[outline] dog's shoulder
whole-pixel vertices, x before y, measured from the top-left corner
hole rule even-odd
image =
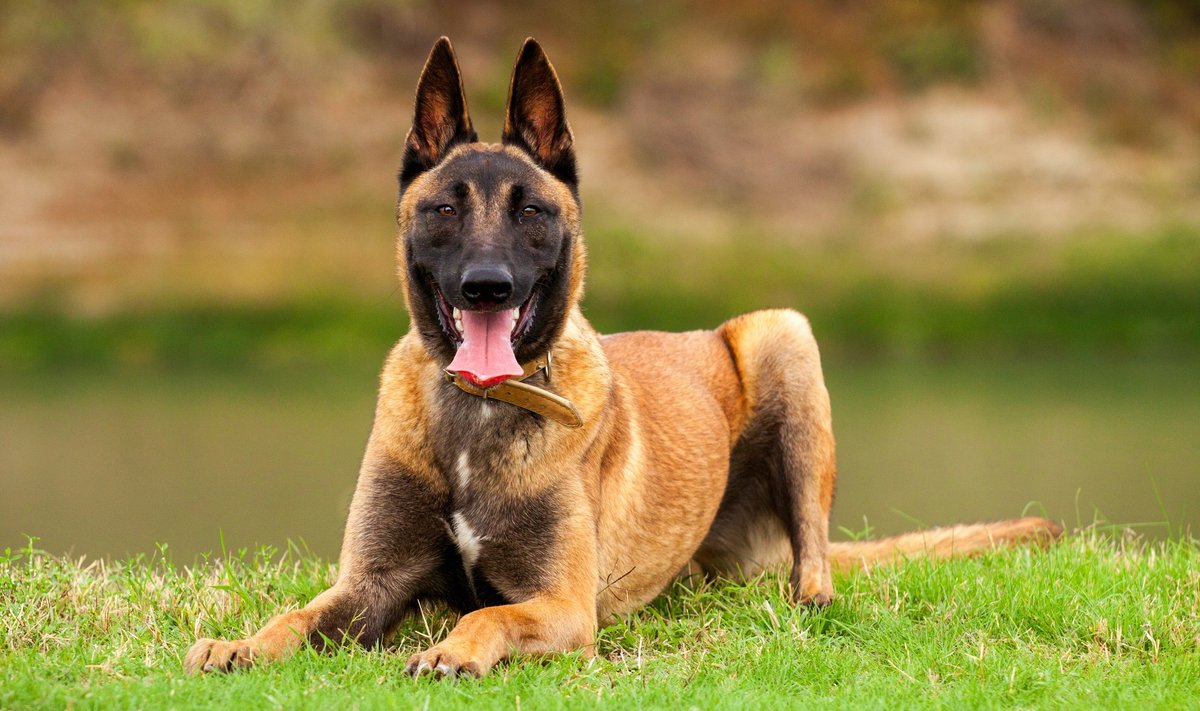
[[[420,341],[419,335],[414,330],[405,335],[391,350],[385,360],[379,382],[379,392],[375,414],[375,422],[363,465],[373,462],[386,462],[389,467],[398,466],[414,473],[435,477],[429,433],[431,428],[430,410],[425,404],[428,397],[427,390],[438,382],[438,367]]]

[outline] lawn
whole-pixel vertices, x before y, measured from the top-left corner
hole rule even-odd
[[[300,605],[330,581],[335,567],[302,551],[237,551],[188,566],[172,564],[168,550],[151,558],[116,562],[71,560],[28,549],[3,553],[0,565],[0,708],[527,708],[653,708],[964,707],[1185,708],[1200,704],[1200,548],[1187,536],[1149,543],[1128,533],[1088,528],[1047,551],[1001,550],[970,560],[936,563],[919,560],[838,577],[838,599],[825,611],[796,610],[786,603],[783,579],[773,575],[748,583],[678,585],[640,614],[600,631],[597,658],[526,659],[501,666],[483,680],[412,680],[401,673],[408,654],[444,634],[454,620],[435,609],[411,618],[385,650],[347,649],[327,656],[306,649],[290,661],[228,676],[190,677],[182,672],[181,656],[196,636],[244,636],[280,608]]]

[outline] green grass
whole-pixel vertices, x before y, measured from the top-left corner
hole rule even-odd
[[[835,605],[818,613],[788,606],[781,578],[675,588],[641,613],[601,631],[597,659],[524,660],[500,666],[486,679],[449,682],[408,679],[401,671],[409,654],[443,635],[454,620],[437,610],[409,621],[386,650],[347,649],[327,656],[306,650],[290,661],[232,675],[190,678],[181,671],[181,655],[197,635],[226,637],[249,634],[274,611],[303,604],[332,578],[333,567],[300,552],[244,551],[179,568],[166,556],[111,563],[51,557],[29,549],[0,556],[0,708],[520,708],[807,708],[817,705],[855,708],[952,707],[1184,708],[1200,703],[1200,548],[1185,538],[1153,543],[1090,529],[1047,551],[1007,550],[964,561],[933,563],[919,561],[838,577]]]

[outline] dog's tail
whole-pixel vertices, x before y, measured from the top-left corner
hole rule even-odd
[[[924,557],[939,559],[970,556],[1002,546],[1017,545],[1036,545],[1045,547],[1054,542],[1063,532],[1062,527],[1053,521],[1038,517],[1026,517],[993,522],[950,526],[907,533],[876,540],[849,542],[834,542],[830,544],[829,559],[832,569],[843,571],[896,560]]]

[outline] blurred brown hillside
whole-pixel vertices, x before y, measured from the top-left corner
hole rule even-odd
[[[581,159],[589,219],[665,239],[720,240],[747,233],[797,240],[923,243],[944,239],[980,240],[1009,235],[1078,240],[1097,229],[1139,230],[1200,220],[1200,3],[1092,0],[728,2],[444,2],[207,0],[83,2],[1,0],[0,5],[0,305],[51,296],[97,311],[178,293],[232,298],[277,296],[298,285],[387,293],[393,176],[420,67],[434,38],[451,35],[463,64],[472,111],[484,138],[496,139],[512,57],[527,34],[541,39],[564,80]]]

